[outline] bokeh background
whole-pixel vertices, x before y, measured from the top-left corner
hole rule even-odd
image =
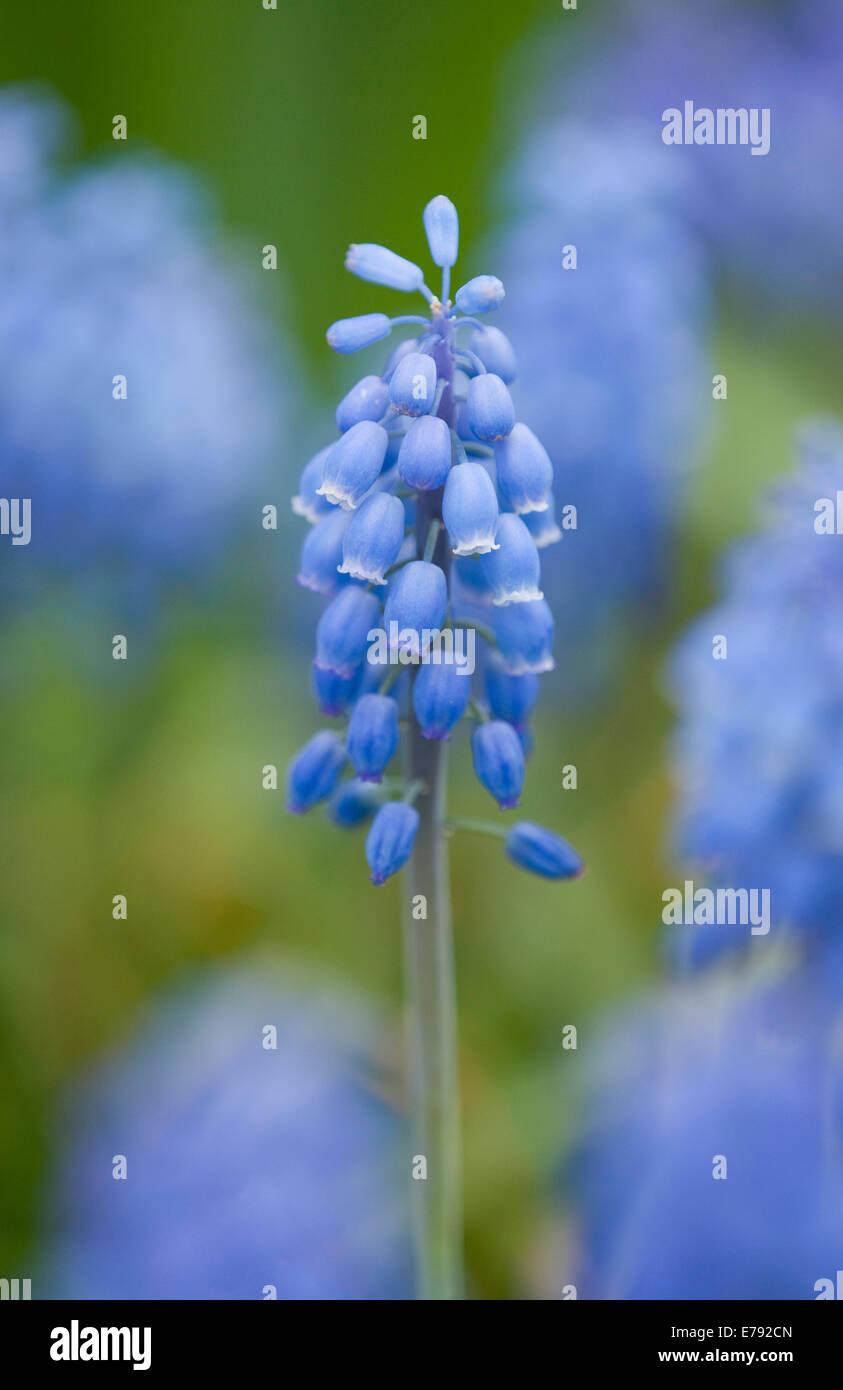
[[[7,252],[0,298],[30,294],[49,325],[35,354],[18,311],[3,310],[1,374],[33,405],[18,416],[6,388],[0,426],[7,481],[63,478],[67,523],[56,540],[10,550],[4,537],[2,722],[3,933],[0,933],[0,1273],[27,1273],[44,1243],[46,1191],[66,1132],[54,1116],[68,1085],[92,1061],[130,1036],[161,990],[205,968],[235,972],[255,960],[285,981],[315,981],[366,1002],[378,1018],[376,1094],[401,1108],[399,885],[369,886],[359,836],[345,836],[317,813],[295,821],[261,784],[261,768],[280,767],[318,725],[309,688],[310,633],[321,602],[294,584],[300,527],[287,517],[298,475],[313,449],[331,437],[334,403],[354,377],[323,335],[338,317],[399,303],[388,291],[371,293],[342,270],[349,240],[382,241],[415,260],[424,257],[421,208],[437,192],[457,203],[463,275],[500,272],[510,290],[502,321],[527,364],[523,386],[565,479],[557,503],[577,489],[576,468],[588,466],[587,506],[613,517],[596,548],[560,562],[559,672],[549,681],[533,725],[537,751],[529,766],[525,815],[559,829],[584,854],[589,874],[572,887],[537,882],[504,864],[497,845],[457,840],[452,853],[466,1164],[466,1245],[471,1290],[481,1299],[558,1296],[565,1218],[554,1192],[561,1157],[576,1136],[581,1065],[600,1017],[661,976],[661,892],[683,875],[671,845],[675,791],[669,737],[677,716],[666,692],[664,660],[688,622],[717,594],[716,561],[734,540],[757,527],[761,498],[792,466],[794,433],[806,418],[840,412],[840,206],[802,199],[803,226],[779,215],[799,205],[791,162],[774,163],[778,132],[798,163],[822,159],[832,185],[833,147],[817,151],[833,108],[816,113],[802,152],[796,120],[781,118],[766,172],[751,198],[734,204],[727,183],[756,176],[748,151],[691,151],[725,156],[715,196],[731,210],[728,230],[698,216],[700,192],[674,187],[659,138],[662,107],[691,96],[703,103],[705,54],[690,92],[672,87],[669,43],[665,55],[625,35],[626,6],[324,0],[265,12],[257,0],[13,6],[0,20],[0,80],[36,84],[68,107],[68,140],[49,178],[81,178],[74,200],[79,218],[43,216],[60,241],[78,237],[65,264],[48,237],[29,280]],[[167,342],[151,410],[109,434],[110,376],[129,367],[90,355],[103,377],[102,420],[93,404],[84,426],[45,427],[72,418],[76,378],[99,323],[150,335],[134,348],[139,368]],[[740,55],[776,50],[776,101],[834,80],[833,45],[805,40],[802,61],[779,27],[793,21],[786,6],[734,5],[743,36],[731,104],[754,104],[757,74],[741,85]],[[79,173],[136,158],[149,162],[167,188],[117,192],[105,213]],[[136,494],[117,485],[102,526],[88,528],[100,485],[85,470],[103,438],[112,459],[130,458],[139,480]],[[578,241],[587,278],[589,247],[597,247],[613,293],[591,298],[579,281],[569,300],[558,248]],[[452,757],[451,805],[463,815],[486,814],[462,739]],[[3,216],[13,228],[22,166],[2,167]],[[610,427],[582,448],[566,444],[566,421]],[[144,462],[163,456],[176,480],[145,485]],[[243,375],[219,407],[219,381],[232,379],[225,343]],[[110,657],[113,633],[129,633],[129,661]],[[79,491],[56,456],[71,441]],[[111,117],[128,116],[128,142],[111,141]],[[102,301],[89,333],[77,327],[92,297]],[[261,528],[261,506],[279,507],[279,530]],[[562,1051],[563,1027],[577,1024],[581,1048]],[[261,248],[278,246],[278,271],[261,270]],[[784,293],[781,250],[788,237],[793,276]],[[128,921],[112,920],[112,896],[128,897]],[[712,401],[711,376],[728,378],[728,399]],[[412,117],[428,117],[428,139],[411,138]],[[574,763],[576,790],[562,791],[562,767]]]

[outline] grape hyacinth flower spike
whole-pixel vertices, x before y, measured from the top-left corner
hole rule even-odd
[[[317,530],[305,543],[298,580],[328,601],[317,624],[313,683],[323,714],[347,718],[347,728],[318,733],[292,761],[289,809],[301,811],[327,800],[329,818],[340,828],[366,827],[365,852],[373,884],[380,885],[406,866],[404,922],[409,1003],[408,1059],[414,1152],[427,1158],[427,1180],[411,1183],[419,1297],[446,1300],[461,1297],[461,1218],[455,993],[447,846],[454,832],[465,830],[497,837],[512,863],[543,878],[575,879],[584,872],[580,857],[560,836],[531,822],[492,822],[446,817],[446,749],[462,723],[473,723],[472,754],[477,777],[505,812],[520,803],[525,777],[526,720],[537,699],[539,673],[552,669],[553,616],[541,590],[539,546],[553,529],[552,463],[537,437],[519,420],[510,387],[516,376],[516,356],[505,334],[478,319],[502,304],[505,286],[493,275],[474,276],[451,296],[451,272],[458,256],[459,218],[451,201],[440,195],[424,209],[423,223],[433,261],[442,272],[439,296],[430,291],[420,266],[374,243],[352,245],[346,267],[368,283],[423,295],[428,311],[393,317],[371,312],[336,322],[327,332],[328,345],[343,355],[367,349],[405,325],[413,336],[393,348],[381,374],[369,370],[346,392],[335,413],[338,435],[307,464],[292,507]],[[472,695],[477,639],[490,646],[485,683]],[[404,776],[389,765],[403,740]],[[488,613],[488,627],[463,611]]]

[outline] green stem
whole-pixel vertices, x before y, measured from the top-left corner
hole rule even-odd
[[[447,842],[443,833],[446,743],[420,740],[427,745],[425,751],[411,748],[412,776],[426,785],[415,801],[421,817],[412,856],[405,875],[404,940],[407,993],[407,1038],[413,1167],[410,1179],[418,1298],[426,1300],[454,1300],[462,1298],[462,1240],[460,1126],[457,1056],[456,997]],[[419,1177],[419,1158],[425,1159],[426,1173]]]
[[[497,647],[497,640],[493,630],[486,625],[471,618],[463,617],[454,617],[449,620],[447,625],[456,628],[473,628],[481,638],[493,647]]]
[[[489,715],[480,703],[472,696],[468,700],[467,711],[469,717],[480,723],[489,722]],[[453,826],[457,823],[452,820],[449,824]]]
[[[400,665],[396,663],[396,665],[392,666],[380,684],[379,689],[380,694],[388,694],[390,690],[402,673],[404,668]]]
[[[407,1057],[412,1138],[411,1194],[418,1297],[427,1300],[458,1300],[463,1294],[462,1253],[461,1158],[456,995],[447,838],[444,829],[446,806],[446,743],[422,738],[418,723],[412,718],[406,753],[406,782],[423,784],[415,803],[420,816],[413,854],[404,873],[405,893],[403,919],[406,990]],[[450,557],[443,529],[432,524],[441,518],[441,492],[419,494],[416,523],[417,551],[423,554],[432,535],[430,558],[448,572]],[[438,413],[452,424],[453,402],[450,386],[452,371],[449,342],[444,339],[435,350],[438,377],[446,382]]]
[[[504,826],[478,819],[462,817],[454,817],[445,821],[444,826],[446,834],[453,834],[456,830],[480,834],[500,839],[506,839],[510,827]]]
[[[403,792],[402,801],[406,804],[412,806],[421,793],[425,791],[425,784],[422,780],[418,779],[406,785]]]
[[[430,562],[435,551],[439,535],[442,528],[442,521],[438,518],[434,517],[430,524],[424,547],[423,558],[425,562]]]

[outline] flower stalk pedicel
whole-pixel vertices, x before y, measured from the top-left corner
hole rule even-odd
[[[323,713],[348,717],[346,731],[319,734],[292,763],[290,809],[302,810],[330,797],[330,820],[344,828],[367,825],[365,855],[376,886],[406,867],[404,908],[409,1088],[413,1133],[407,1174],[411,1189],[419,1298],[454,1299],[463,1296],[456,1004],[447,841],[460,827],[499,838],[513,863],[543,877],[576,878],[583,870],[578,855],[554,833],[526,822],[511,826],[446,818],[446,751],[462,720],[474,719],[473,758],[478,777],[504,811],[518,805],[524,780],[528,717],[537,696],[537,673],[552,669],[553,618],[540,589],[540,555],[528,519],[552,507],[550,459],[528,427],[518,422],[509,387],[517,368],[512,346],[500,330],[478,324],[473,316],[496,309],[504,298],[504,285],[492,275],[475,277],[449,298],[451,269],[458,256],[458,216],[452,202],[440,195],[426,207],[423,219],[433,260],[443,273],[439,298],[427,287],[420,267],[375,244],[354,245],[346,267],[367,281],[424,295],[428,316],[367,314],[338,322],[327,331],[328,343],[341,354],[364,349],[405,323],[416,336],[394,349],[381,376],[364,375],[342,400],[335,415],[340,438],[307,464],[293,509],[319,528],[318,540],[306,541],[299,582],[331,598],[318,623],[313,683]],[[489,644],[485,686],[472,695],[476,642]],[[386,770],[399,742],[399,705],[405,727],[403,780]],[[548,545],[561,535],[550,512],[540,538]],[[346,525],[331,520],[336,511],[349,518]],[[395,684],[408,665],[411,679]],[[326,571],[336,561],[335,581]]]

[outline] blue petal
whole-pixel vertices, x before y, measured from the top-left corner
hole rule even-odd
[[[505,293],[503,284],[497,277],[487,275],[476,277],[458,289],[455,299],[457,309],[466,316],[471,316],[496,309],[504,299]]]
[[[419,814],[414,808],[401,802],[392,801],[385,804],[378,811],[367,836],[365,849],[373,883],[380,885],[389,877],[401,869],[411,855],[419,821]]]
[[[352,244],[347,251],[345,262],[346,269],[368,282],[407,292],[420,289],[424,282],[423,273],[419,267],[379,244]]]
[[[536,874],[553,879],[573,878],[580,877],[584,871],[584,865],[580,857],[566,841],[551,831],[535,823],[529,822],[518,822],[512,828],[506,840],[506,851],[516,864]]]
[[[498,802],[501,809],[509,809],[518,805],[525,773],[524,753],[517,731],[509,724],[499,719],[478,724],[472,735],[472,751],[475,773],[480,781]]]
[[[398,458],[398,473],[407,486],[415,490],[435,490],[444,485],[451,466],[452,451],[450,431],[446,422],[438,416],[423,416],[412,422],[401,443]]]
[[[317,492],[329,501],[346,509],[355,509],[379,477],[385,459],[388,443],[387,431],[380,425],[367,419],[352,426],[330,450],[324,462],[323,481]]]
[[[458,257],[459,229],[458,214],[454,205],[445,195],[439,195],[431,200],[424,209],[423,222],[432,258],[436,265],[443,268],[453,266]]]
[[[501,378],[488,371],[469,380],[467,395],[467,413],[471,431],[477,439],[490,443],[501,440],[509,434],[515,423],[515,411],[509,391]]]
[[[445,486],[442,509],[444,522],[448,532],[454,555],[482,554],[496,548],[495,534],[498,522],[498,506],[494,486],[483,464],[469,461],[457,465],[450,470]]]
[[[545,449],[529,427],[520,422],[515,424],[509,436],[495,446],[498,489],[503,507],[519,514],[546,510],[553,481],[553,468]]]
[[[294,758],[289,766],[287,784],[288,796],[287,809],[300,814],[331,795],[347,758],[342,738],[332,730],[321,730],[313,736]]]
[[[389,395],[394,408],[401,413],[414,417],[430,414],[435,402],[437,378],[435,363],[429,354],[413,352],[406,355],[399,361],[390,379],[389,386]]]
[[[362,695],[355,705],[350,718],[347,739],[349,759],[358,777],[365,781],[379,782],[387,765],[398,747],[399,735],[398,704],[391,697],[374,693]]]
[[[396,562],[404,541],[405,513],[401,500],[386,492],[374,492],[364,500],[353,516],[343,538],[339,572],[379,586],[386,583],[386,571]]]
[[[327,330],[326,338],[332,349],[342,354],[351,354],[388,336],[391,331],[391,322],[387,315],[380,313],[374,313],[343,319],[336,322]]]
[[[345,432],[353,425],[363,420],[379,421],[385,414],[389,401],[387,384],[378,376],[370,375],[363,378],[354,385],[338,405],[335,416],[337,427],[341,432]]]

